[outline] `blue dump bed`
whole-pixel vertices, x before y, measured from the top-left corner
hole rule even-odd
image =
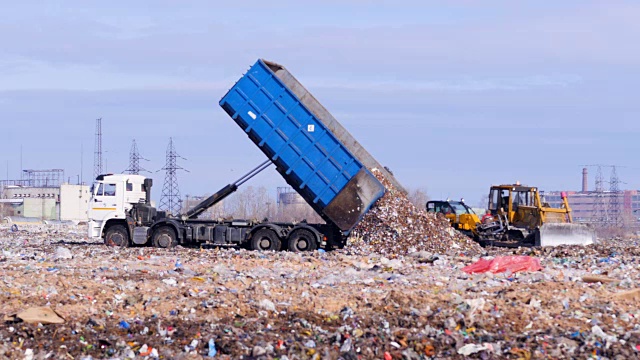
[[[385,193],[385,188],[363,164],[336,136],[294,93],[272,70],[275,64],[259,60],[238,81],[220,101],[220,105],[247,134],[252,141],[275,163],[277,170],[283,177],[325,220],[334,224],[344,232],[349,232],[370,208]]]

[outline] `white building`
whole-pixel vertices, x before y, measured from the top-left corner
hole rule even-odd
[[[91,196],[89,186],[83,185],[62,184],[60,187],[59,208],[59,220],[80,222],[80,221],[88,221],[88,209],[90,197]]]
[[[59,220],[80,222],[88,220],[88,208],[90,196],[89,186],[83,185],[62,184],[58,187],[44,187],[10,186],[5,187],[2,192],[2,210],[0,215],[4,216],[34,218],[45,220]]]

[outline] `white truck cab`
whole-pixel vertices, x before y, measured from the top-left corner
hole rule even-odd
[[[105,236],[105,225],[108,229],[113,225],[119,225],[118,229],[122,235],[123,230],[125,231],[124,235],[127,236],[127,214],[133,208],[134,204],[144,203],[148,200],[146,186],[145,177],[140,175],[124,174],[107,174],[98,176],[92,187],[88,213],[89,221],[88,236],[91,238],[101,238]]]

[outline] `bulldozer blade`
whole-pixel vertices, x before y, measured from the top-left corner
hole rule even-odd
[[[541,226],[539,230],[539,236],[536,237],[536,246],[547,246],[570,245],[589,245],[595,243],[596,239],[595,230],[583,224],[567,223],[546,223]]]

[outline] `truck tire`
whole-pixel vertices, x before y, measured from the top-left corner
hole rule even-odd
[[[104,240],[105,245],[109,246],[126,247],[129,245],[128,233],[126,228],[122,225],[113,225],[106,229]]]
[[[307,229],[297,229],[290,233],[288,239],[287,246],[288,250],[294,252],[311,251],[316,250],[318,245],[318,241],[316,235],[311,231]]]
[[[169,226],[162,226],[153,232],[152,239],[152,246],[160,248],[172,248],[178,244],[177,236],[173,228]]]
[[[273,230],[264,228],[255,232],[252,236],[250,242],[250,250],[271,251],[279,251],[281,247],[281,242],[277,234]]]

